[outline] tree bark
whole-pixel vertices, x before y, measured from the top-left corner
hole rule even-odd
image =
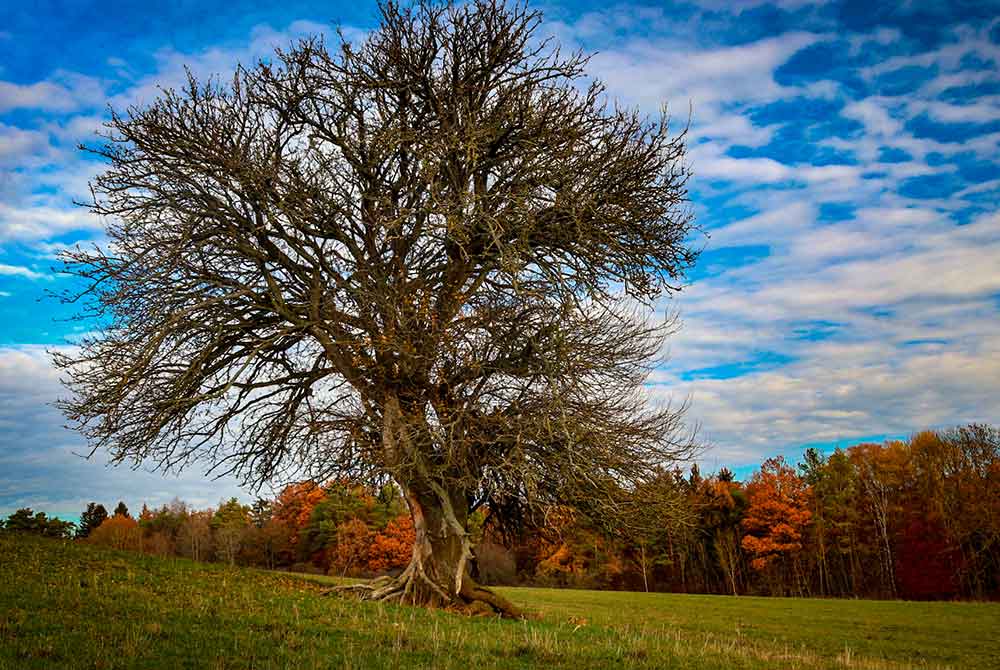
[[[395,465],[397,482],[401,485],[413,521],[415,536],[411,561],[405,570],[397,577],[380,578],[370,583],[344,587],[338,590],[358,593],[365,599],[432,607],[453,607],[465,610],[480,602],[479,610],[492,612],[502,616],[520,618],[523,614],[505,598],[475,582],[470,571],[474,557],[468,530],[468,503],[464,492],[450,488],[430,474],[423,455],[414,445],[413,437],[416,420],[408,420],[396,395],[388,393],[383,409],[383,447],[389,461]]]
[[[649,592],[647,573],[647,564],[646,557],[645,544],[640,542],[640,549],[641,563],[642,573],[644,585],[644,591]]]
[[[476,583],[471,574],[472,548],[466,528],[468,514],[464,499],[457,500],[439,487],[410,486],[406,488],[405,495],[414,524],[415,536],[411,561],[405,570],[397,577],[383,577],[370,583],[343,587],[337,590],[357,593],[364,599],[421,606],[493,613],[504,617],[521,618],[522,612],[502,596]]]

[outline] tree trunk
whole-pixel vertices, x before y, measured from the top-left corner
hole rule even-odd
[[[426,491],[419,493],[413,488],[406,488],[406,498],[414,522],[415,537],[411,562],[398,577],[383,577],[370,583],[344,587],[338,590],[359,593],[363,599],[391,602],[429,607],[452,608],[517,618],[522,616],[521,612],[504,597],[476,583],[471,574],[472,548],[466,529],[468,515],[465,500],[457,500],[446,492],[442,503],[440,492]]]
[[[646,556],[645,543],[640,542],[640,546],[641,566],[645,592],[649,592],[648,580],[647,575],[647,563]]]
[[[463,492],[449,489],[442,481],[428,474],[422,455],[413,445],[413,426],[408,424],[397,397],[391,394],[386,400],[384,412],[383,444],[390,462],[406,465],[397,469],[397,480],[403,490],[413,521],[415,537],[411,562],[398,577],[384,577],[365,584],[344,587],[338,590],[358,593],[365,599],[433,607],[452,607],[460,609],[474,609],[474,603],[480,612],[491,612],[503,616],[521,618],[521,612],[505,598],[476,583],[471,574],[472,546],[467,529],[468,517],[468,502]]]

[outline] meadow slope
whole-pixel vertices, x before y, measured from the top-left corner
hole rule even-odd
[[[1000,603],[935,603],[778,599],[513,588],[502,591],[536,616],[531,621],[501,621],[419,609],[363,603],[324,594],[330,580],[114,552],[69,542],[0,535],[0,669],[45,668],[456,668],[570,668],[580,670],[615,667],[654,668],[1000,668]]]

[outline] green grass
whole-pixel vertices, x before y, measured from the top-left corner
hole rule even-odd
[[[655,668],[1000,668],[1000,603],[922,603],[745,598],[513,588],[502,592],[538,617],[527,622],[474,618],[422,609],[364,603],[323,594],[328,580],[112,552],[65,542],[0,535],[0,668],[398,668],[570,668],[578,670],[618,667]]]

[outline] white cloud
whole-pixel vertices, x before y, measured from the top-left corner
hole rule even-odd
[[[64,88],[51,82],[40,82],[28,85],[22,85],[0,81],[0,111],[7,111],[20,108],[32,108],[56,111],[68,111],[75,107],[68,91]]]
[[[0,276],[18,276],[33,280],[44,279],[50,279],[51,275],[40,273],[25,267],[5,264],[0,264]]]
[[[59,71],[55,73],[51,79],[30,84],[18,84],[0,80],[0,113],[18,109],[31,109],[52,112],[68,112],[84,107],[100,104],[104,97],[104,85],[100,80],[75,73]]]
[[[766,39],[746,45],[706,49],[691,49],[690,44],[675,44],[643,39],[633,39],[600,52],[592,59],[590,70],[594,76],[606,82],[610,93],[618,98],[653,109],[668,100],[677,105],[691,101],[697,118],[708,108],[735,100],[746,102],[775,99],[788,91],[774,81],[773,72],[794,53],[819,40],[820,36],[808,33],[788,33],[779,37]]]
[[[32,206],[13,207],[0,203],[0,242],[45,240],[60,234],[72,231],[97,231],[103,229],[103,224],[99,218],[82,208],[64,209],[41,204]]]
[[[753,465],[764,455],[809,442],[840,441],[846,445],[866,435],[908,433],[924,428],[965,422],[994,420],[1000,410],[1000,399],[995,392],[996,379],[1000,378],[1000,338],[992,336],[968,351],[949,350],[948,345],[902,346],[897,342],[811,343],[796,351],[803,358],[787,366],[728,379],[681,380],[675,377],[659,391],[659,395],[688,395],[691,400],[691,418],[702,423],[706,438],[718,446],[713,456],[728,464]],[[988,332],[988,325],[982,321],[977,325]]]
[[[938,101],[928,103],[924,105],[914,105],[915,109],[925,109],[932,118],[948,123],[976,123],[983,124],[993,122],[1000,118],[1000,96],[993,96],[972,104],[958,105]]]
[[[867,134],[876,138],[892,138],[902,132],[903,124],[890,114],[891,100],[875,96],[851,102],[846,105],[842,114],[847,118],[854,119],[861,122],[865,127]]]
[[[723,155],[707,147],[698,146],[691,150],[690,156],[693,172],[696,177],[753,183],[778,183],[790,179],[794,173],[791,168],[770,158],[744,158],[738,159]]]
[[[66,394],[42,347],[27,345],[0,349],[0,516],[22,506],[73,515],[93,499],[109,505],[122,498],[132,509],[162,504],[177,496],[200,508],[217,504],[220,499],[236,496],[247,502],[251,496],[231,478],[216,479],[203,475],[206,465],[195,465],[178,475],[167,476],[124,467],[107,467],[105,454],[95,454],[89,461],[77,455],[88,451],[80,436],[63,428],[65,421],[51,403]],[[27,85],[0,82],[0,112],[24,109],[47,113],[31,118],[31,127],[16,127],[0,124],[0,254],[18,247],[48,260],[67,244],[52,241],[58,237],[92,241],[99,238],[104,222],[70,201],[88,199],[87,183],[102,167],[84,158],[70,146],[77,142],[93,140],[93,133],[101,124],[110,86],[98,79],[58,71],[49,80]],[[157,71],[140,76],[119,66],[118,94],[109,101],[119,109],[134,103],[149,102],[158,92],[157,85],[182,85],[185,64],[200,77],[230,74],[237,62],[249,64],[302,35],[327,30],[318,24],[294,22],[283,32],[264,27],[255,28],[246,47],[231,50],[210,48],[190,55],[166,48],[156,53]],[[22,265],[0,264],[0,275],[35,280],[54,277]],[[347,29],[348,36],[359,37],[359,31]],[[3,290],[0,297],[9,298],[11,293]]]
[[[33,130],[26,130],[0,123],[0,169],[16,166],[21,167],[32,167],[49,163],[54,155],[49,144],[48,137],[45,133]]]

